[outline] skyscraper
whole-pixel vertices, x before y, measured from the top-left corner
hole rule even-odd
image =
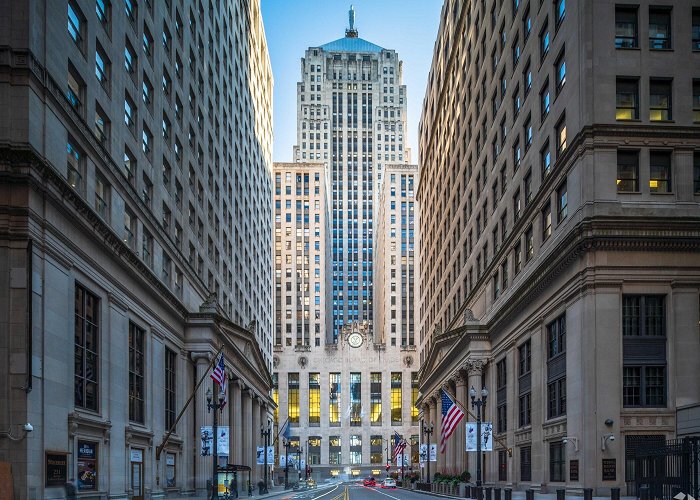
[[[395,50],[383,48],[360,37],[354,23],[354,12],[351,8],[349,26],[344,37],[317,47],[309,47],[301,61],[302,79],[297,85],[297,144],[293,150],[296,161],[322,161],[328,166],[327,173],[330,187],[331,231],[333,339],[337,339],[340,330],[345,324],[361,321],[373,322],[374,314],[372,305],[374,270],[373,239],[377,189],[383,178],[384,167],[390,163],[410,163],[410,152],[405,146],[406,116],[406,89],[402,82],[402,64]]]
[[[223,348],[230,385],[229,403],[219,421],[230,428],[232,437],[227,462],[251,467],[253,485],[262,469],[254,461],[261,425],[271,413],[272,311],[272,74],[258,1],[197,1],[3,0],[0,22],[0,347],[0,458],[11,465],[16,498],[62,497],[64,480],[75,478],[80,492],[89,496],[158,495],[203,492],[212,471],[212,457],[200,456],[200,428],[213,422],[206,408],[206,389],[213,389],[207,370],[215,352]],[[162,440],[202,376],[204,380],[167,444]],[[24,423],[31,422],[34,431],[26,437]]]
[[[416,212],[417,166],[408,164],[410,156],[405,146],[406,89],[401,83],[401,63],[396,53],[359,38],[352,10],[345,37],[307,50],[302,61],[302,79],[298,84],[297,144],[294,149],[294,163],[275,163],[275,229],[276,325],[274,353],[273,396],[279,404],[278,426],[289,424],[290,450],[302,448],[315,477],[379,474],[391,458],[391,439],[395,432],[407,440],[406,465],[417,460],[417,360],[415,356],[413,306],[414,253]],[[373,287],[374,273],[379,272],[380,291]],[[282,457],[286,451],[281,440],[278,451]],[[382,228],[380,235],[373,230],[376,223]],[[296,454],[289,455],[296,466]]]

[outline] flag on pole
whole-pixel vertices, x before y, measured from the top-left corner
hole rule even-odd
[[[441,390],[441,404],[442,410],[441,430],[440,453],[444,453],[447,441],[457,426],[464,416],[464,412],[459,407],[450,397],[445,391]]]
[[[396,460],[397,456],[402,456],[404,451],[406,447],[406,441],[395,431],[394,438],[394,446],[392,454],[392,460]]]
[[[223,385],[220,385],[220,392],[223,397],[223,404],[222,409],[224,408],[227,403],[227,394],[228,378],[225,374],[224,376]]]
[[[289,418],[284,429],[283,436],[287,441],[289,441],[291,436],[291,430],[289,422]]]
[[[223,352],[222,352],[219,357],[217,361],[213,371],[210,376],[221,388],[224,384],[224,381],[226,377],[225,372],[225,364]]]

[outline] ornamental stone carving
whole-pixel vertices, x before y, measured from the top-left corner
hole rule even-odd
[[[464,366],[464,370],[470,375],[475,374],[482,374],[488,362],[488,361],[484,359],[469,359]]]
[[[464,311],[463,315],[463,319],[464,323],[474,322],[478,321],[473,314],[472,310],[467,308]]]

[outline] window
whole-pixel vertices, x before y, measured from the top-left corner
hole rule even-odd
[[[496,433],[502,433],[507,431],[507,416],[506,391],[507,381],[506,360],[502,359],[496,364],[497,388],[497,420]]]
[[[544,207],[542,211],[542,238],[543,242],[547,240],[552,234],[552,219],[551,204],[547,203]]]
[[[135,185],[135,181],[136,169],[137,165],[134,157],[129,150],[125,147],[123,162],[124,160],[124,165],[123,172],[129,183],[133,186]]]
[[[561,91],[566,82],[566,67],[565,54],[563,50],[555,62],[556,80],[556,90],[557,96]]]
[[[523,24],[523,30],[524,40],[527,40],[531,32],[532,26],[532,21],[530,13],[530,5],[528,4],[523,14],[522,22]]]
[[[109,31],[110,5],[109,0],[96,0],[96,14],[98,19],[105,29]]]
[[[142,254],[141,256],[143,260],[149,268],[153,268],[153,238],[151,234],[144,229],[142,236]]]
[[[542,88],[540,92],[541,116],[541,120],[544,121],[548,115],[550,110],[550,97],[549,84],[547,80]]]
[[[639,151],[618,150],[617,155],[617,192],[639,192]]]
[[[531,90],[532,84],[532,79],[531,64],[529,58],[523,71],[523,77],[524,95],[527,96]]]
[[[557,190],[557,224],[561,223],[568,215],[568,205],[567,184],[565,180]]]
[[[556,442],[550,442],[549,449],[550,454],[549,458],[550,478],[551,482],[565,482],[565,463],[566,463],[564,443],[561,440]]]
[[[142,42],[144,53],[148,59],[152,62],[153,58],[153,38],[145,24],[144,25],[144,29],[143,33]]]
[[[529,169],[525,176],[523,181],[524,191],[524,195],[525,207],[531,202],[532,198],[532,173]]]
[[[525,447],[520,447],[520,480],[524,482],[531,481],[531,472],[532,468],[531,455],[531,446]]]
[[[110,68],[111,64],[104,51],[101,46],[97,42],[96,49],[96,62],[95,73],[98,80],[105,91],[109,94],[109,82]]]
[[[616,5],[615,16],[615,48],[638,48],[638,15],[636,6],[628,6]]]
[[[522,267],[522,257],[521,244],[519,240],[514,247],[514,274],[517,275],[521,271]]]
[[[80,51],[84,53],[85,49],[84,37],[86,21],[84,16],[76,4],[72,1],[68,2],[67,15],[67,28],[70,36]]]
[[[540,152],[540,159],[542,175],[542,179],[545,179],[551,172],[551,154],[549,144],[548,138]]]
[[[109,186],[104,178],[100,174],[96,174],[95,185],[95,210],[102,219],[107,220],[109,215]]]
[[[525,234],[525,245],[526,253],[525,257],[527,263],[534,257],[534,234],[532,224],[527,230]]]
[[[555,26],[558,28],[562,21],[564,20],[566,12],[566,0],[555,0]]]
[[[671,9],[664,7],[649,7],[649,49],[654,50],[672,49],[671,28]]]
[[[137,56],[134,49],[128,41],[125,42],[125,48],[124,52],[125,60],[125,68],[127,72],[135,82],[136,77],[137,63]]]
[[[340,373],[329,373],[329,422],[330,426],[340,426],[340,404],[341,384]]]
[[[650,121],[668,121],[672,119],[672,97],[671,93],[672,85],[672,81],[667,79],[650,79]]]
[[[382,396],[381,391],[382,387],[382,374],[379,372],[372,372],[370,375],[370,421],[371,425],[382,425]]]
[[[391,372],[391,421],[392,425],[402,425],[402,372]]]
[[[288,373],[288,409],[289,423],[293,425],[299,425],[299,373]]]
[[[700,51],[700,8],[693,8],[692,13],[692,51]]]
[[[175,422],[176,410],[176,363],[177,356],[175,352],[167,348],[165,350],[165,424],[165,429],[170,429]]]
[[[650,176],[649,185],[651,193],[668,193],[672,191],[671,162],[671,151],[650,151]]]
[[[548,336],[547,334],[548,342],[548,359],[551,359],[564,353],[566,349],[566,316],[563,314],[547,326]]]
[[[138,16],[136,0],[125,0],[125,12],[128,19],[133,27],[135,23]]]
[[[419,410],[416,404],[418,399],[419,393],[418,376],[418,372],[411,372],[411,418],[412,424],[417,425],[418,421],[419,414]]]
[[[84,188],[83,184],[84,170],[84,164],[85,164],[83,152],[75,146],[75,141],[69,137],[67,144],[67,180],[70,186],[78,192],[82,193]]]
[[[152,153],[153,138],[152,134],[144,122],[142,133],[142,150],[146,157],[150,159],[152,158],[151,151]]]
[[[350,373],[350,426],[361,426],[362,422],[361,383],[361,373]]]
[[[309,394],[308,398],[309,412],[309,426],[320,426],[320,412],[321,408],[320,395],[320,373],[309,373]]]
[[[507,454],[508,452],[505,450],[498,450],[498,475],[499,481],[507,481],[507,474],[508,466],[507,468],[508,463]]]
[[[567,131],[565,119],[565,116],[562,116],[558,122],[555,129],[556,131],[557,145],[556,149],[557,153],[557,157],[558,159],[565,150],[566,150],[567,146]]]
[[[695,195],[700,194],[700,152],[695,151],[693,157],[693,191]]]
[[[623,369],[623,405],[626,407],[639,407],[643,406],[652,407],[662,407],[666,406],[666,366],[629,366],[625,365]]]
[[[550,35],[548,29],[548,22],[549,21],[545,20],[543,27],[540,32],[539,36],[540,46],[540,54],[541,62],[545,58],[549,51],[550,47]]]
[[[153,87],[151,83],[147,77],[144,71],[142,86],[142,98],[144,103],[149,110],[153,110]]]
[[[132,322],[129,322],[129,337],[128,341],[129,349],[129,420],[138,423],[144,423],[144,413],[145,391],[144,376],[145,372],[144,368],[144,331]]]
[[[350,465],[360,465],[362,462],[362,435],[350,435]]]
[[[665,336],[665,299],[663,295],[625,295],[623,298],[623,336],[648,337],[661,337]]]
[[[692,106],[693,112],[693,123],[700,123],[700,80],[695,79],[697,80],[693,80],[693,102]]]
[[[95,126],[94,131],[95,135],[99,141],[103,146],[107,146],[107,144],[110,132],[110,122],[106,115],[99,105],[96,103],[95,116]]]
[[[76,283],[75,288],[75,324],[74,347],[74,403],[76,407],[83,408],[94,411],[99,411],[99,375],[100,371],[99,354],[100,302],[96,295]]]
[[[635,78],[618,78],[616,82],[616,120],[635,120],[639,119],[639,81]]]
[[[126,125],[131,132],[135,134],[136,107],[135,105],[128,95],[125,95],[124,108],[124,120]]]
[[[69,103],[74,110],[82,116],[83,112],[83,99],[85,92],[85,84],[84,82],[75,69],[72,64],[69,63],[68,72],[68,76],[66,96]]]
[[[533,135],[531,115],[529,113],[523,125],[525,141],[525,151],[528,151],[532,143],[533,139]]]
[[[339,465],[342,463],[341,452],[341,436],[329,436],[329,465]]]
[[[548,383],[547,388],[547,418],[550,419],[565,415],[566,415],[566,376]]]

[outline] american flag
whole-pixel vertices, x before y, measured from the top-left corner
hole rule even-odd
[[[449,396],[445,391],[441,390],[442,410],[441,432],[440,453],[444,453],[447,441],[457,426],[464,416],[464,412],[459,407]]]
[[[225,372],[225,365],[224,356],[222,352],[217,361],[213,371],[210,376],[220,387],[224,387],[224,382],[226,377]]]
[[[392,460],[396,460],[399,455],[403,455],[403,453],[406,447],[406,442],[399,434],[395,432],[394,439],[394,446],[392,456]]]

